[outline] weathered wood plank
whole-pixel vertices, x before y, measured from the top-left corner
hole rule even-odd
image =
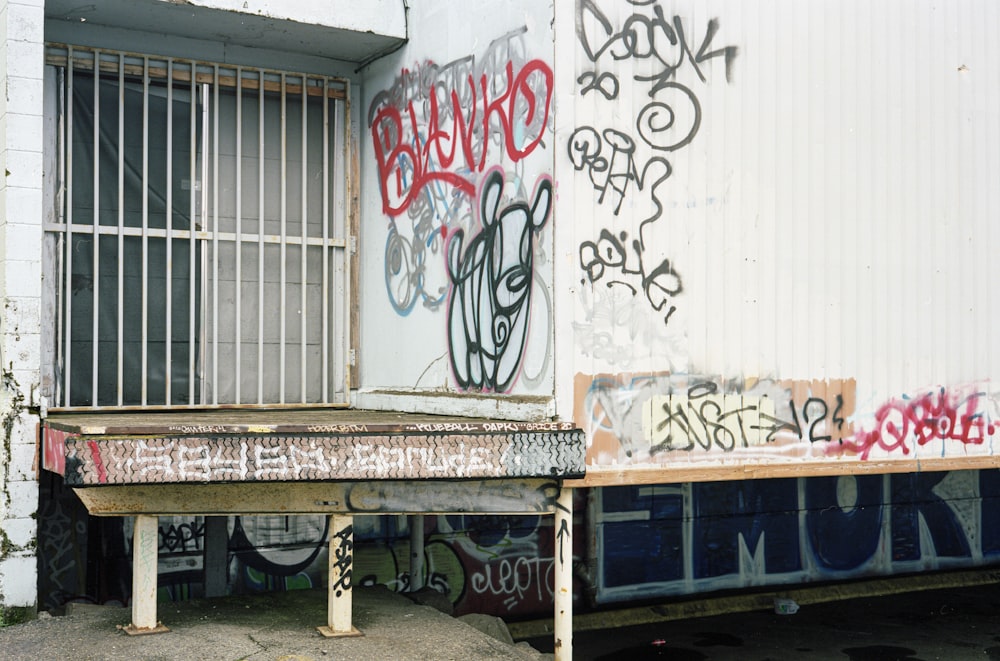
[[[689,463],[672,466],[667,465],[644,467],[635,466],[616,469],[588,467],[585,477],[567,479],[564,483],[565,487],[576,488],[645,484],[673,484],[677,483],[814,476],[855,475],[986,469],[1000,467],[1000,455],[968,457],[947,457],[911,460],[794,461],[763,463],[695,465]]]
[[[98,413],[66,413],[49,415],[45,422],[48,427],[81,435],[163,435],[281,433],[293,434],[312,433],[359,433],[474,431],[496,432],[565,431],[576,427],[572,422],[528,422],[352,409],[297,409],[293,410],[221,409],[208,411],[202,410],[158,412]]]
[[[80,488],[74,489],[92,516],[164,515],[329,514],[335,513],[370,514],[390,513],[411,514],[465,513],[470,514],[549,514],[555,511],[560,486],[556,481],[541,479],[507,479],[476,481],[398,481],[327,483],[308,482],[292,483],[261,482],[199,485],[181,484],[139,485]]]

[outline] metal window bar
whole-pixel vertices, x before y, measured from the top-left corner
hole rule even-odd
[[[71,401],[70,378],[72,366],[72,316],[69,312],[73,289],[72,277],[73,267],[72,259],[73,255],[73,180],[74,176],[73,163],[73,142],[74,128],[73,121],[74,109],[73,98],[74,88],[73,67],[66,69],[65,122],[66,137],[60,143],[66,153],[64,160],[65,167],[64,180],[66,206],[60,210],[66,228],[64,245],[64,277],[59,280],[64,283],[63,308],[63,337],[65,345],[62,361],[62,372],[57,380],[62,385],[63,405],[68,407]],[[73,60],[73,49],[68,48],[68,57]]]
[[[242,352],[242,331],[241,327],[242,311],[242,286],[238,283],[235,288],[235,312],[234,316],[235,358],[234,362],[235,370],[235,403],[239,405],[242,401],[242,372],[241,368]],[[236,152],[235,163],[235,181],[242,183],[242,109],[242,70],[237,67],[236,86],[236,99],[235,148]],[[236,194],[235,223],[237,236],[242,236],[243,232],[242,219],[242,195]],[[242,283],[242,244],[238,244],[235,253],[235,282]]]
[[[308,231],[308,179],[305,175],[308,171],[308,105],[304,87],[301,94],[301,173],[301,209],[300,216],[302,243],[300,251],[300,307],[299,311],[300,321],[300,400],[303,404],[306,400],[308,383],[307,378],[307,366],[308,362],[307,343],[308,301],[307,293]]]
[[[234,67],[50,43],[46,63],[61,67],[59,165],[62,181],[58,219],[44,226],[62,248],[54,262],[45,266],[59,284],[55,358],[56,410],[313,406],[348,406],[349,286],[347,168],[346,82],[328,77]],[[256,174],[256,195],[242,187],[245,172]],[[89,241],[91,264],[72,262]],[[91,202],[74,194],[80,186],[93,189]],[[256,291],[256,306],[243,304],[245,291]],[[93,288],[84,304],[79,291],[85,281]],[[242,349],[246,340],[256,341],[256,356]],[[250,381],[254,380],[257,397],[245,397]],[[298,188],[300,201],[296,210],[292,193]],[[300,268],[288,267],[297,254]]]
[[[322,258],[322,292],[321,368],[322,396],[325,400],[328,396],[329,370],[329,297],[330,293],[329,280],[329,251],[323,251]],[[330,190],[329,183],[329,177],[324,177],[322,191],[322,237],[324,242],[329,241],[329,220],[330,216],[329,201]],[[324,171],[329,171],[330,163],[329,157],[330,119],[330,111],[329,104],[323,104],[323,141],[322,162]],[[329,88],[329,81],[324,82],[324,95],[326,98]]]
[[[262,312],[265,308],[264,301],[264,284],[265,280],[264,259],[265,250],[263,221],[266,197],[265,192],[265,161],[264,157],[265,149],[265,91],[263,83],[265,74],[263,70],[259,70],[258,99],[258,243],[258,310]],[[258,314],[257,346],[257,369],[262,372],[264,368],[264,314]],[[261,406],[264,402],[263,380],[257,379],[257,403]]]
[[[149,262],[148,258],[149,242],[148,230],[149,226],[149,123],[149,57],[143,57],[142,86],[143,94],[142,111],[142,216],[141,221],[142,235],[141,301],[141,406],[145,407],[148,403],[148,308],[149,293],[148,289],[149,271]],[[100,68],[95,62],[95,71]]]
[[[208,186],[210,154],[209,143],[210,137],[207,129],[210,125],[211,115],[208,103],[209,99],[208,84],[203,83],[199,86],[202,100],[202,125],[206,129],[202,131],[201,150],[201,168],[202,178],[200,214],[193,214],[200,218],[200,227],[209,228],[209,189],[213,187]],[[199,380],[200,403],[207,406],[208,351],[200,351]],[[199,294],[201,304],[199,311],[199,318],[206,321],[209,308],[208,293],[209,289],[207,280],[202,276]],[[207,265],[208,256],[206,242],[201,242],[198,246],[196,261],[192,263],[192,274],[195,263],[199,264],[198,272],[203,274],[208,273]],[[199,342],[198,346],[208,348],[208,338],[207,325],[203,322],[200,326]],[[213,355],[217,354],[217,347],[214,348]],[[200,278],[192,277],[196,282]]]
[[[55,356],[56,366],[64,365],[64,348],[63,339],[64,331],[63,306],[61,302],[65,300],[66,292],[65,280],[57,275],[61,273],[68,273],[65,268],[65,237],[61,234],[57,239],[56,257],[57,261],[55,283],[57,289],[55,311],[56,320],[55,337]],[[61,70],[58,73],[56,92],[58,96],[54,103],[60,115],[55,123],[57,134],[55,143],[57,152],[56,169],[60,181],[66,181],[66,154],[67,148],[65,144],[66,98],[65,91],[68,86],[65,71]],[[65,192],[57,186],[54,208],[61,221],[65,224],[65,206],[59,202],[65,199]],[[52,402],[55,407],[62,403],[63,388],[62,379],[56,374],[53,380],[54,388]]]
[[[193,225],[196,214],[198,195],[198,151],[197,147],[198,133],[198,106],[193,101],[198,96],[198,84],[195,76],[190,76],[189,97],[192,101],[189,106],[189,208],[189,229],[196,229]],[[194,276],[194,267],[197,255],[197,241],[195,232],[191,231],[188,238],[188,262],[189,266],[188,285],[188,313],[189,317],[188,332],[188,374],[193,376],[196,372],[197,325],[196,321],[197,301],[197,280]],[[188,378],[188,402],[196,402],[196,379]],[[192,61],[189,66],[193,72],[196,68],[196,64]]]
[[[124,56],[119,53],[118,98],[118,125],[117,194],[118,201],[124,200],[125,168],[125,151],[123,147],[125,140],[125,103],[123,92],[125,88],[124,63]],[[124,271],[121,267],[125,260],[125,204],[118,203],[117,222],[118,226],[117,247],[118,251],[117,260],[119,267],[117,271],[117,310],[122,311],[125,305],[124,296]],[[124,324],[118,323],[117,328],[116,377],[116,405],[120,407],[124,405],[124,392],[123,388],[124,374]]]
[[[213,65],[212,106],[205,105],[209,111],[214,107],[212,130],[211,160],[212,164],[212,180],[217,183],[212,188],[212,221],[213,235],[211,252],[212,258],[212,298],[212,375],[211,388],[213,405],[219,404],[219,282],[219,184],[219,87],[218,83],[219,73],[219,65]]]
[[[166,164],[166,198],[165,221],[166,232],[165,251],[165,312],[164,347],[165,351],[164,364],[164,401],[169,405],[172,401],[172,376],[171,372],[173,336],[172,331],[172,308],[173,294],[172,290],[173,236],[173,150],[168,146],[173,145],[173,84],[168,84],[166,92],[167,96],[166,111]],[[173,60],[167,59],[167,79],[171,81],[173,72]]]
[[[286,336],[287,324],[286,309],[287,257],[287,188],[283,185],[280,189],[280,230],[281,234],[280,251],[279,309],[281,313],[279,324],[280,339],[279,344],[279,400],[280,404],[285,404],[286,382],[285,368],[286,362]],[[281,178],[283,182],[287,181],[287,95],[285,87],[285,77],[282,73],[280,112],[280,134],[281,156],[280,160]]]
[[[99,397],[99,343],[100,300],[99,296],[100,262],[100,236],[94,236],[92,242],[92,258],[93,262],[92,271],[92,348],[91,388],[92,398],[96,404]],[[92,215],[94,227],[99,227],[101,223],[100,212],[100,150],[93,149],[93,204]],[[95,81],[93,93],[93,111],[95,119],[93,123],[93,141],[95,145],[99,143],[100,139],[99,133],[100,129],[99,123],[96,119],[100,114],[100,72],[95,70]],[[94,59],[99,58],[99,51],[94,50]]]

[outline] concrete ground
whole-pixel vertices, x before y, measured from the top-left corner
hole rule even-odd
[[[69,660],[211,660],[286,661],[330,660],[345,661],[491,661],[508,660],[537,661],[543,657],[525,645],[514,646],[487,635],[459,620],[382,588],[354,588],[353,625],[364,633],[364,637],[329,639],[322,637],[315,628],[326,623],[326,590],[305,590],[159,604],[157,616],[170,632],[130,637],[119,628],[130,623],[131,609],[100,606],[73,606],[68,615],[54,617],[43,614],[39,619],[0,629],[0,660],[64,659]]]
[[[817,660],[858,661],[1000,661],[1000,573],[985,571],[960,574],[931,574],[908,580],[888,580],[786,591],[667,602],[598,613],[578,613],[574,620],[573,657],[576,661],[666,659],[673,661],[730,660],[748,661]],[[171,631],[161,634],[132,637],[119,630],[131,620],[128,608],[75,605],[66,616],[50,616],[0,629],[0,659],[146,660],[209,659],[269,661],[440,661],[539,661],[552,651],[551,620],[509,623],[509,632],[521,643],[504,642],[439,611],[382,588],[354,588],[354,625],[366,635],[358,638],[326,639],[315,630],[326,621],[326,592],[319,589],[159,604],[158,617]],[[799,609],[793,614],[776,614],[773,598],[791,599]]]

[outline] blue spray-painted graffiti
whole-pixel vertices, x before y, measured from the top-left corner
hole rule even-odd
[[[835,570],[846,571],[859,567],[873,557],[880,541],[882,517],[881,503],[883,477],[879,475],[852,477],[822,477],[805,481],[806,524],[809,546],[813,551],[816,564],[820,570]],[[852,498],[845,499],[838,485],[843,480],[855,491]]]
[[[774,480],[766,482],[735,483],[731,482],[694,484],[693,488],[695,511],[692,542],[703,551],[694,557],[694,576],[700,579],[731,574],[739,570],[737,548],[733,546],[736,535],[741,536],[749,549],[758,549],[766,528],[767,543],[764,547],[764,566],[767,573],[783,573],[798,570],[801,566],[798,550],[797,511],[795,495],[796,487],[794,480]],[[726,520],[726,525],[716,525],[719,520]]]
[[[957,557],[970,557],[972,553],[969,541],[952,505],[934,493],[933,488],[943,480],[947,472],[893,476],[892,483],[892,559],[902,561],[915,561],[921,559],[921,550],[919,546],[919,518],[924,519],[938,556]],[[981,493],[1000,484],[997,471],[982,471],[979,483]],[[1000,527],[992,525],[983,525],[979,532],[998,531]],[[983,524],[994,522],[984,511]],[[963,501],[955,501],[954,505],[960,505]]]
[[[790,585],[931,570],[980,567],[1000,563],[1000,470],[762,480],[605,488],[592,491],[597,501],[597,577],[578,575],[577,595],[594,592],[597,604],[770,585]],[[427,585],[448,595],[458,613],[473,612],[523,616],[551,614],[555,536],[550,517],[445,515],[425,518]],[[120,518],[88,518],[82,504],[75,511],[46,484],[39,535],[39,561],[46,570],[39,603],[53,609],[71,601],[124,604],[130,595],[128,540],[131,536]],[[327,516],[296,517],[245,517],[229,520],[228,592],[232,594],[322,586],[326,581]],[[396,591],[409,589],[409,534],[405,517],[357,516],[355,520],[355,585],[384,584]],[[205,528],[202,520],[162,517],[159,585],[168,599],[202,597],[204,576],[200,570]],[[577,490],[575,527],[587,526],[584,490]],[[75,564],[74,558],[89,548],[104,548],[101,560]],[[573,555],[586,561],[582,543]],[[580,529],[573,539],[582,541],[589,536]]]
[[[827,477],[654,486],[615,487],[603,489],[600,497],[597,602],[603,602],[760,585],[801,583],[913,571],[984,565],[1000,560],[1000,512],[992,505],[1000,495],[1000,470],[936,473]]]

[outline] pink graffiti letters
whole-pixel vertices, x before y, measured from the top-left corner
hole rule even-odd
[[[905,455],[910,453],[914,446],[923,446],[934,441],[953,441],[965,445],[980,445],[997,432],[996,424],[982,407],[989,401],[984,392],[973,392],[969,394],[948,392],[944,387],[913,398],[894,399],[880,407],[875,416],[876,424],[872,430],[859,432],[853,439],[843,441],[842,447],[831,446],[831,454],[838,454],[844,451],[852,451],[859,454],[862,460],[867,460],[875,447],[889,454],[898,451]]]

